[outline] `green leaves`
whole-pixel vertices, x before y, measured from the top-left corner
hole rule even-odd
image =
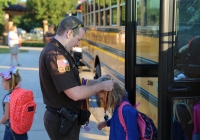
[[[75,10],[77,3],[78,5],[77,0],[57,0],[27,0],[27,8],[33,10],[33,13],[27,13],[28,17],[30,17],[34,20],[38,20],[42,22],[44,20],[48,20],[48,23],[53,24],[56,26],[57,26],[62,18],[65,17],[66,14],[70,12],[75,13]]]
[[[78,4],[77,0],[26,0],[26,7],[29,11],[24,14],[24,16],[13,16],[13,21],[15,25],[24,29],[28,32],[32,29],[36,27],[42,27],[43,25],[43,20],[47,20],[49,24],[54,24],[56,28],[63,17],[64,18],[66,14],[72,13],[72,14],[76,13],[76,7]],[[8,6],[8,2],[12,2],[10,3],[15,4],[18,2],[22,3],[21,0],[0,0],[0,24],[4,24],[3,20],[3,16],[4,10],[3,12],[3,7]]]
[[[3,17],[3,16],[5,12],[3,10],[4,7],[8,7],[8,3],[11,2],[9,3],[14,4],[18,1],[16,0],[0,0],[0,24],[4,24]]]

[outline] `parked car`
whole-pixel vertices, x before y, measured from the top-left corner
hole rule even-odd
[[[17,30],[18,36],[22,36],[23,37],[26,33],[26,31],[21,28],[17,28]]]
[[[30,33],[34,33],[34,29],[32,29],[31,28]]]
[[[39,27],[37,27],[35,28],[30,30],[30,33],[39,34],[43,34],[43,29]]]

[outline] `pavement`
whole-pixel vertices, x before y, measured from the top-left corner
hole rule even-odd
[[[48,140],[50,139],[47,134],[44,127],[43,122],[43,115],[45,111],[45,105],[44,105],[41,91],[39,81],[39,76],[38,69],[39,71],[38,65],[39,61],[39,57],[41,50],[41,48],[28,47],[22,47],[19,49],[27,50],[27,52],[19,53],[18,58],[19,56],[19,63],[22,65],[19,67],[17,67],[22,78],[21,87],[32,90],[34,93],[34,95],[37,106],[36,112],[33,124],[30,131],[28,133],[29,140]],[[91,114],[89,126],[91,128],[90,131],[85,131],[85,130],[81,128],[80,139],[81,140],[108,140],[108,136],[106,134],[103,130],[98,130],[97,127],[98,122],[94,116],[95,115]],[[10,67],[10,54],[8,53],[6,54],[0,54],[0,72],[8,70]],[[0,101],[2,101],[2,99],[7,92],[3,90],[2,86],[0,86]],[[0,125],[0,139],[3,139],[4,131],[5,128],[4,125]],[[86,78],[91,78],[91,74],[87,76],[87,72],[82,72],[81,71],[80,76],[84,76]],[[6,46],[0,45],[0,48],[8,48],[8,46]],[[3,110],[1,106],[0,109],[0,113],[1,111],[3,115]],[[16,63],[14,60],[14,65],[16,65]],[[93,110],[95,110],[94,107]]]

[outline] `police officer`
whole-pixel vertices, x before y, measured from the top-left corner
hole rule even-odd
[[[60,133],[61,125],[63,118],[61,114],[63,108],[70,112],[74,114],[79,114],[80,109],[82,100],[87,98],[103,90],[106,91],[111,91],[114,83],[110,80],[98,83],[94,80],[88,80],[88,85],[81,85],[78,70],[74,63],[73,59],[70,55],[70,51],[73,47],[78,46],[85,33],[85,29],[82,22],[77,18],[73,16],[69,16],[64,18],[60,23],[56,33],[56,36],[45,46],[40,55],[39,65],[39,69],[40,83],[43,96],[43,99],[47,109],[44,115],[44,125],[47,132],[51,140],[79,140],[80,126],[78,123],[78,119],[74,119],[73,124],[68,134],[64,135]]]

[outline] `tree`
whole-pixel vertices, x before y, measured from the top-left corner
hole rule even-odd
[[[77,4],[77,0],[41,0],[27,0],[27,7],[29,10],[33,10],[25,15],[25,22],[35,21],[39,21],[42,23],[43,20],[48,20],[48,22],[55,25],[56,26],[58,26],[59,23],[62,18],[68,13],[75,13],[75,9]]]
[[[4,13],[3,8],[8,6],[8,3],[14,4],[18,1],[16,0],[0,0],[0,24],[4,24],[3,16],[5,12]]]

